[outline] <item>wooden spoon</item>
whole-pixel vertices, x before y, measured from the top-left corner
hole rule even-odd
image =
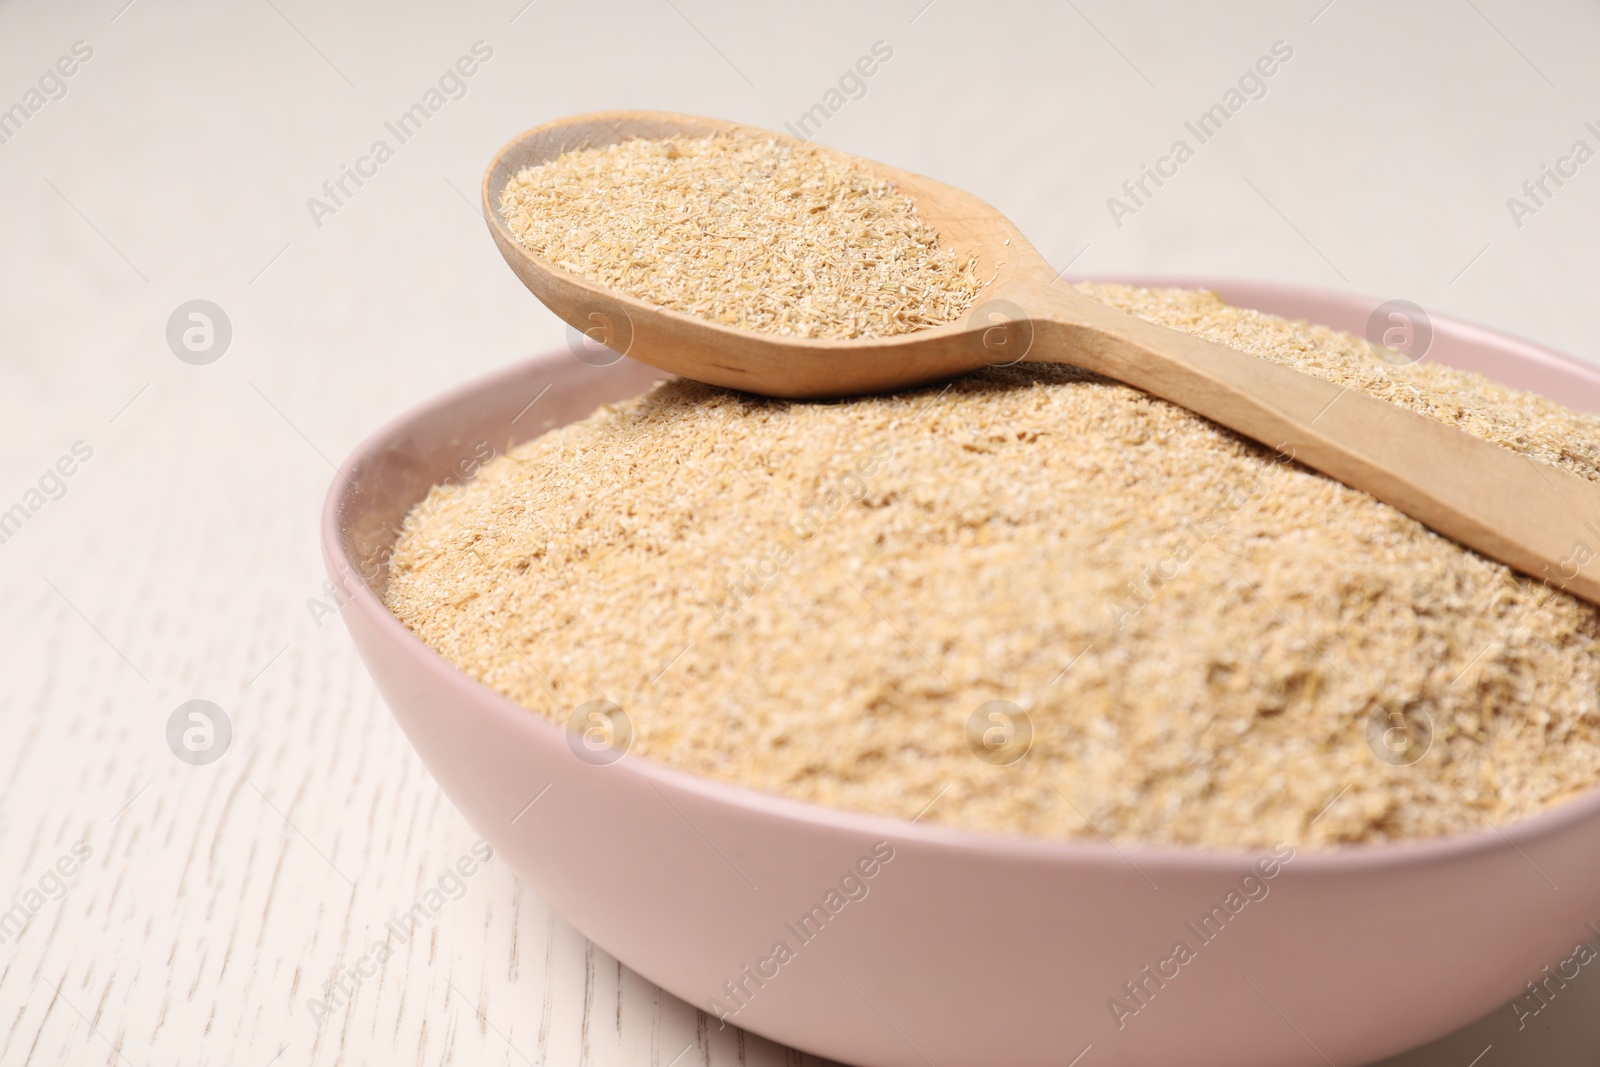
[[[974,310],[960,321],[906,334],[861,340],[815,340],[742,330],[655,306],[567,271],[519,244],[499,213],[501,189],[520,169],[550,161],[567,150],[603,146],[634,138],[702,137],[730,129],[793,143],[793,138],[720,120],[660,112],[618,111],[567,118],[530,130],[507,144],[492,160],[481,186],[485,215],[500,252],[523,283],[561,318],[616,351],[671,373],[753,393],[792,398],[836,397],[902,389],[981,368],[1024,360],[1073,364],[1169,400],[1386,502],[1444,535],[1555,587],[1600,604],[1600,485],[1527,458],[1428,417],[1228,347],[1136,318],[1057,283],[1056,273],[1008,219],[969,193],[871,160],[854,160],[908,195],[948,248],[973,256],[986,285]]]

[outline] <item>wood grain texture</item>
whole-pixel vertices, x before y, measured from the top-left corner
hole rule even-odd
[[[488,248],[472,185],[507,134],[561,114],[656,101],[776,127],[813,103],[876,37],[892,42],[897,56],[820,136],[975,188],[1026,225],[1053,261],[1076,271],[1191,270],[1342,284],[1325,259],[1338,262],[1352,289],[1403,294],[1572,349],[1594,350],[1594,195],[1576,182],[1518,232],[1505,223],[1502,199],[1586,118],[1600,81],[1577,47],[1600,27],[1580,4],[1514,17],[1504,5],[1479,5],[1565,90],[1558,97],[1470,7],[1393,9],[1316,5],[1170,11],[1175,40],[1112,5],[1079,5],[1105,38],[1066,5],[1026,5],[989,20],[954,0],[730,13],[702,4],[610,6],[538,3],[190,5],[117,1],[0,6],[0,106],[10,107],[78,39],[95,54],[0,150],[0,510],[11,507],[79,439],[94,455],[0,547],[0,900],[9,909],[81,841],[93,851],[61,899],[47,902],[0,950],[0,1065],[592,1064],[601,1067],[800,1064],[805,1057],[708,1020],[594,949],[492,860],[319,1031],[305,1002],[472,847],[476,834],[450,809],[381,705],[336,616],[314,617],[307,601],[326,601],[314,529],[330,466],[383,419],[460,380],[563,343],[564,327],[537,305]],[[1589,966],[1521,1031],[1511,1009],[1393,1063],[1414,1066],[1590,1067],[1600,1053],[1600,981]],[[1102,201],[1238,71],[1247,47],[1288,36],[1305,58],[1132,223],[1114,231]],[[429,125],[317,226],[305,205],[480,37],[496,54]],[[181,364],[163,339],[168,315],[194,297],[217,301],[233,319],[233,347],[209,367]],[[173,708],[199,697],[223,706],[235,730],[230,750],[210,767],[178,763],[163,738]],[[1371,153],[1375,137],[1402,147],[1378,167],[1327,167],[1332,152]],[[1457,124],[1416,93],[1458,92]],[[990,54],[1012,57],[977,77],[949,75]],[[1352,76],[1385,61],[1417,81]],[[1106,37],[1153,76],[1157,93],[1106,44]],[[1276,204],[1264,205],[1239,175],[1247,172]]]

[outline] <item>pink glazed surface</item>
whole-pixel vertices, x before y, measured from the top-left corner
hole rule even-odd
[[[816,807],[687,775],[633,756],[599,767],[576,758],[560,725],[510,702],[453,668],[397,622],[380,603],[388,546],[405,511],[484,442],[503,448],[643,390],[659,373],[629,361],[596,369],[561,351],[519,363],[436,398],[379,430],[345,461],[328,495],[321,531],[328,574],[349,594],[342,616],[387,704],[443,790],[525,881],[581,932],[641,975],[703,1010],[732,980],[744,983],[744,1007],[728,1021],[782,1043],[865,1067],[1067,1064],[1084,1052],[1083,1067],[1143,1064],[1250,1067],[1367,1063],[1438,1037],[1513,999],[1545,964],[1566,957],[1600,916],[1600,791],[1521,823],[1449,839],[1298,855],[1208,944],[1187,927],[1220,903],[1259,858],[1256,854],[1010,839]],[[1431,357],[1593,411],[1600,410],[1600,374],[1547,349],[1437,315]],[[1278,285],[1149,276],[1119,281],[1216,289],[1228,302],[1361,333],[1377,299]],[[807,942],[791,926],[882,841],[894,856]],[[1160,986],[1143,977],[1183,939],[1196,955]],[[1137,979],[1149,994],[1135,1015],[1117,1018],[1109,1002]],[[745,976],[783,940],[794,955],[760,983]]]

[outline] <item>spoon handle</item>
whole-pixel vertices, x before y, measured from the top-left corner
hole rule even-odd
[[[1195,412],[1393,506],[1445,536],[1552,586],[1594,603],[1600,603],[1600,484],[1519,454],[1425,415],[1223,345],[1143,320],[1060,287],[1048,287],[1031,294],[1050,314],[1034,317],[1035,336],[1027,360],[1072,364],[1130,385]]]

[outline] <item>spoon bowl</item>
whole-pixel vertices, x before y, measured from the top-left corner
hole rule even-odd
[[[514,139],[498,152],[485,173],[482,190],[485,215],[492,236],[511,269],[535,295],[562,319],[606,346],[659,369],[728,388],[795,399],[859,395],[896,389],[946,378],[992,364],[1016,361],[1005,349],[1007,336],[993,332],[998,321],[970,312],[959,321],[911,333],[854,340],[812,339],[747,331],[659,307],[566,270],[519,243],[499,211],[501,190],[520,170],[550,162],[567,151],[605,146],[636,138],[697,137],[737,131],[797,144],[792,137],[720,120],[660,112],[630,111],[583,116],[542,125]],[[978,311],[1000,313],[1001,301],[1025,301],[1023,279],[1053,278],[1054,271],[1008,219],[971,194],[928,178],[823,148],[834,155],[866,167],[913,199],[921,216],[939,233],[943,246],[975,261],[978,276],[987,280]]]

